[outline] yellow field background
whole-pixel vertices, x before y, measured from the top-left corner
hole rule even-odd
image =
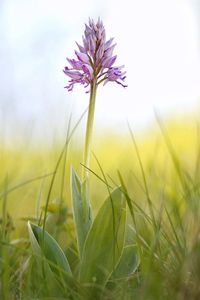
[[[123,177],[131,194],[138,203],[142,206],[146,204],[142,178],[137,156],[131,136],[127,128],[127,132],[123,134],[116,131],[105,131],[94,136],[92,149],[98,161],[98,163],[93,155],[91,161],[91,170],[95,173],[91,173],[91,200],[94,211],[97,211],[101,204],[108,194],[107,187],[97,176],[103,178],[103,174],[98,165],[99,162],[104,173],[107,177],[108,183],[113,186],[119,183],[117,171],[119,171]],[[51,144],[40,143],[36,146],[32,147],[27,143],[28,139],[24,138],[24,143],[21,138],[19,144],[16,137],[9,146],[1,145],[0,154],[0,171],[1,205],[3,202],[5,192],[27,181],[53,172],[60,153],[61,152],[65,141],[65,136],[62,141],[55,141]],[[165,138],[159,127],[158,122],[148,129],[134,133],[141,159],[143,164],[148,186],[153,200],[158,202],[163,193],[169,193],[178,192],[178,186],[176,172],[169,150],[166,144]],[[191,117],[186,120],[182,118],[172,120],[164,122],[164,126],[172,144],[173,150],[181,163],[181,167],[193,180],[197,180],[199,173],[198,171],[200,150],[200,133],[198,123]],[[6,199],[7,207],[15,228],[13,235],[18,236],[20,230],[25,230],[26,224],[26,219],[35,217],[39,198],[41,208],[46,200],[50,185],[52,174],[42,179],[41,178],[21,186],[7,194]],[[62,178],[64,183],[62,196],[64,201],[70,209],[70,167],[73,166],[78,174],[81,175],[82,169],[81,165],[82,159],[82,152],[83,146],[80,138],[75,133],[69,144],[65,169],[65,176],[63,180],[63,169],[64,159],[60,164],[53,187],[51,195],[51,202],[59,201],[61,193]]]

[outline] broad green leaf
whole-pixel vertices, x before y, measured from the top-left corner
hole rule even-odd
[[[134,273],[138,267],[140,263],[140,260],[138,251],[136,246],[134,245],[129,245],[125,247],[124,247],[122,255],[119,262],[114,271],[111,277],[111,280],[116,279],[118,279],[128,277]]]
[[[95,295],[96,299],[98,299],[98,292],[103,289],[110,275],[113,271],[121,256],[124,244],[125,227],[126,219],[126,203],[119,188],[116,188],[111,194],[101,207],[94,221],[86,239],[83,251],[82,259],[80,267],[80,282],[91,286],[88,288],[91,299]]]
[[[31,241],[32,248],[35,255],[39,256],[43,255],[48,263],[49,266],[53,273],[57,275],[60,277],[64,278],[68,275],[72,276],[72,273],[68,262],[67,259],[62,250],[58,244],[50,234],[49,234],[40,227],[29,222],[28,221],[28,226],[29,234]]]
[[[72,167],[71,174],[71,191],[72,199],[73,211],[77,240],[79,255],[81,258],[85,240],[92,223],[92,217],[91,210],[87,193],[86,188],[86,181],[82,183],[81,182],[79,178],[75,172],[73,168]]]
[[[28,228],[30,240],[32,248],[34,262],[33,260],[32,265],[32,272],[31,272],[33,277],[32,282],[34,286],[34,282],[36,276],[38,278],[37,279],[40,284],[40,286],[38,286],[38,292],[40,296],[56,295],[56,291],[59,291],[59,295],[62,295],[61,287],[59,283],[55,277],[43,253],[35,235],[32,229],[32,225],[29,221],[28,223]]]

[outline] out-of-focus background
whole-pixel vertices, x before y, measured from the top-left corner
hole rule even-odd
[[[114,37],[117,44],[115,52],[118,56],[116,65],[124,64],[127,71],[127,89],[111,83],[104,87],[99,87],[95,118],[95,128],[109,127],[120,130],[127,130],[127,120],[133,125],[135,129],[148,127],[154,120],[154,109],[162,115],[178,114],[187,117],[188,112],[198,111],[200,92],[200,0],[157,0],[125,1],[105,0],[97,1],[87,0],[83,1],[51,0],[0,0],[0,64],[1,68],[0,95],[0,133],[1,139],[7,142],[15,136],[19,139],[24,135],[31,139],[50,140],[55,133],[62,136],[69,116],[72,113],[74,119],[78,118],[88,104],[88,96],[82,87],[77,86],[71,94],[64,89],[68,79],[61,71],[66,64],[66,57],[73,58],[76,47],[75,41],[81,43],[84,26],[89,17],[96,19],[100,16],[104,23],[107,34],[107,38]]]

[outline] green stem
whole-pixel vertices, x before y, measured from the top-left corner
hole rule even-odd
[[[89,175],[89,171],[88,171],[90,163],[90,155],[91,145],[92,135],[94,116],[95,107],[96,93],[97,89],[97,85],[96,81],[93,81],[91,84],[90,96],[89,105],[88,116],[87,121],[86,134],[85,139],[84,166],[85,166],[83,170],[83,180],[87,179],[88,180]]]

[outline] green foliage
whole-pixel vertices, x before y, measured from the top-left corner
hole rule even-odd
[[[76,281],[80,282],[79,294],[88,299],[99,299],[104,289],[106,284],[112,273],[116,268],[117,264],[119,263],[120,272],[125,276],[127,275],[127,265],[123,271],[121,265],[125,261],[125,257],[129,259],[128,263],[128,267],[135,271],[136,267],[136,262],[130,259],[132,259],[126,249],[122,256],[124,244],[126,219],[126,203],[120,188],[114,190],[103,204],[92,224],[83,243],[83,250],[79,265],[79,270],[75,279],[76,274],[72,275],[71,269],[68,262],[67,258],[55,240],[45,231],[39,226],[28,223],[29,234],[34,256],[37,262],[41,266],[44,273],[48,275],[48,281],[54,282],[51,286],[54,290],[57,283],[62,287],[74,289],[74,293],[77,288]],[[75,213],[75,225],[81,226],[82,221],[84,226],[84,219],[79,220],[77,219],[81,211],[79,205],[81,205],[81,185],[80,180],[73,170],[72,172],[73,201],[74,211],[78,210],[77,216]],[[82,232],[76,229],[77,234],[82,234]],[[133,252],[135,259],[135,252]]]
[[[87,192],[86,184],[85,180],[82,184],[79,178],[75,172],[73,168],[72,167],[71,174],[71,191],[73,206],[73,213],[75,225],[79,255],[81,258],[82,256],[83,248],[86,237],[91,226],[92,220],[92,214],[90,205],[89,200],[89,196]]]
[[[29,222],[28,223],[29,237],[30,237],[32,248],[34,252],[34,254],[38,256],[42,256],[42,255],[47,258],[49,262],[51,262],[50,268],[56,273],[60,276],[63,272],[69,275],[72,275],[72,273],[68,262],[62,250],[57,243],[54,238],[40,227]]]
[[[28,223],[28,228],[33,254],[35,265],[37,269],[36,276],[39,276],[42,282],[44,282],[44,287],[42,290],[42,294],[46,296],[49,295],[58,295],[63,296],[69,293],[67,289],[71,290],[72,288],[75,289],[75,282],[73,279],[71,270],[67,259],[62,250],[52,236],[45,231],[40,227],[29,222]]]
[[[121,255],[124,244],[124,240],[126,217],[126,210],[125,201],[119,188],[111,193],[108,199],[104,202],[95,219],[89,232],[84,246],[80,269],[80,281],[86,284],[90,284],[90,297],[94,298],[98,293],[98,289],[102,290],[114,269]]]
[[[66,165],[63,162],[64,154],[55,172],[54,164],[58,153],[45,152],[40,156],[27,153],[27,163],[23,165],[26,158],[25,153],[7,153],[1,156],[0,207],[0,299],[5,300],[49,299],[60,300],[66,299],[75,300],[133,300],[137,299],[150,300],[200,300],[200,245],[199,241],[200,229],[199,181],[200,171],[200,144],[194,133],[184,125],[182,136],[173,126],[169,134],[162,128],[164,139],[154,143],[152,137],[142,142],[133,143],[137,148],[137,156],[126,140],[121,141],[106,140],[105,144],[95,150],[95,154],[101,162],[103,171],[93,163],[91,167],[90,184],[90,195],[94,218],[81,237],[81,230],[85,220],[81,214],[83,201],[87,202],[84,185],[75,172],[71,178],[72,205],[77,207],[71,210],[70,197],[69,172],[64,175],[64,170],[69,170],[69,165],[73,164],[79,174],[81,156],[74,156],[75,150]],[[45,232],[43,230],[44,206],[47,212]],[[28,238],[25,224],[30,219]],[[103,201],[107,190],[111,191],[107,200]],[[45,206],[50,186],[51,190],[47,206]],[[82,247],[77,243],[79,235],[82,239]],[[124,232],[122,221],[126,218],[126,227]],[[125,201],[128,205],[125,218]],[[72,210],[76,211],[78,217],[72,214]],[[72,194],[72,183],[75,189]]]
[[[140,259],[137,247],[135,246],[137,245],[128,245],[123,248],[123,252],[119,262],[114,271],[111,277],[112,280],[118,279],[127,278],[134,274],[135,272],[138,268],[140,263]]]

